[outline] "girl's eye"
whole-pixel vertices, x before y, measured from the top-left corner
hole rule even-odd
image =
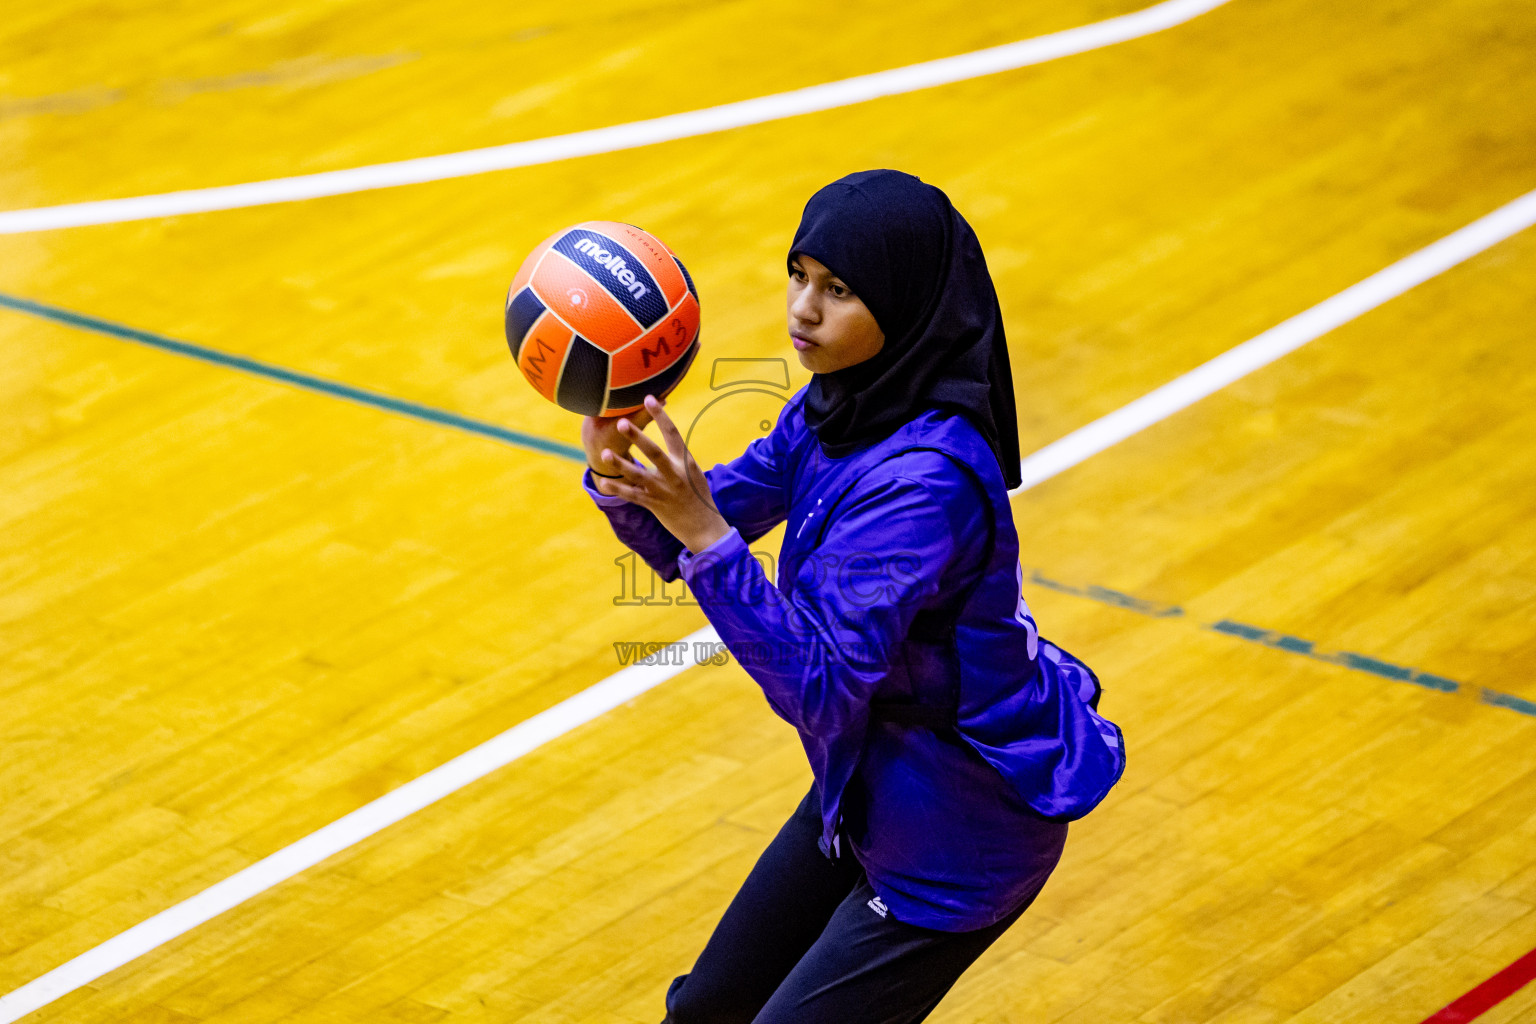
[[[841,298],[850,294],[845,286],[838,284],[834,284],[830,286],[830,290],[834,296]]]

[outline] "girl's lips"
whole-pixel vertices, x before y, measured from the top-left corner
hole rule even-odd
[[[792,342],[796,350],[803,351],[811,347],[814,347],[815,343],[794,335],[791,335]]]

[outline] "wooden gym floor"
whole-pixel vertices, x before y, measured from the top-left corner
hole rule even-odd
[[[944,1022],[1419,1022],[1536,944],[1536,235],[1527,231],[1015,500],[1031,600],[1045,633],[1094,664],[1128,740],[1130,770],[1105,806],[1073,829],[1063,864],[1035,906],[963,980],[933,1019]],[[1024,451],[1038,448],[1536,187],[1536,9],[1526,0],[1236,0],[1170,31],[1023,70],[710,136],[457,180],[239,210],[0,237],[0,291],[574,444],[579,425],[519,379],[500,338],[500,299],[522,252],[558,226],[598,216],[643,224],[679,251],[702,290],[708,360],[790,356],[782,325],[783,252],[808,194],[842,172],[899,166],[944,187],[979,230],[1009,318]],[[32,315],[0,313],[0,993],[8,992],[618,670],[615,641],[677,639],[704,624],[695,607],[618,604],[621,548],[579,488],[576,463],[243,375]],[[1069,0],[1053,5],[916,0],[791,7],[765,2],[466,3],[218,0],[193,8],[39,0],[0,25],[0,208],[17,209],[247,181],[498,144],[704,107],[1020,39],[1135,10],[1140,0]],[[696,668],[25,1018],[74,1023],[529,1021],[656,1023],[666,982],[688,967],[735,887],[809,781],[798,744],[736,665]],[[757,432],[754,417],[713,422],[700,450],[723,459]],[[715,396],[699,369],[671,401],[685,421]],[[1534,985],[1479,1020],[1536,1021]],[[1402,669],[1462,684],[1454,695],[1401,679]]]

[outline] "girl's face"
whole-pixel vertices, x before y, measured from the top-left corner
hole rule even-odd
[[[801,364],[814,373],[829,373],[855,365],[872,357],[882,349],[885,337],[874,316],[859,298],[823,264],[807,256],[797,255],[791,260],[787,295],[788,329]]]

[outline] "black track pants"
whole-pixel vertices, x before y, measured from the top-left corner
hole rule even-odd
[[[1029,901],[996,924],[970,932],[944,932],[904,924],[870,906],[877,897],[851,853],[831,861],[819,852],[819,802],[813,788],[767,848],[723,916],[691,972],[674,980],[667,994],[668,1024],[904,1024],[924,1020],[965,970],[1022,914]]]

